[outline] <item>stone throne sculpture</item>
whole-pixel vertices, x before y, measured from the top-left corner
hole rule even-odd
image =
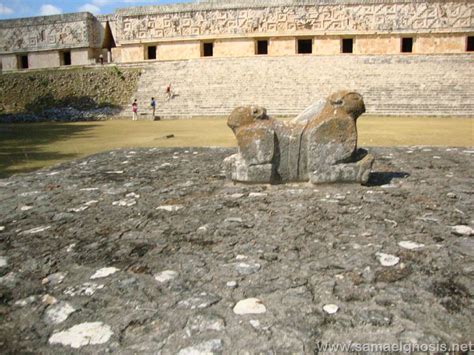
[[[235,108],[230,115],[227,123],[234,133],[238,143],[238,153],[226,158],[224,164],[227,178],[236,182],[261,183],[305,182],[315,183],[358,182],[363,184],[368,181],[374,157],[365,150],[357,148],[357,134],[356,119],[366,111],[362,96],[356,92],[340,91],[331,95],[325,100],[317,101],[292,120],[283,122],[270,118],[266,113],[266,109],[258,106],[248,106]]]

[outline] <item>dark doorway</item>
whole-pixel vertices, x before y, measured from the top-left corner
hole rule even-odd
[[[157,55],[157,47],[155,46],[149,46],[148,48],[147,59],[152,60],[156,59],[157,58],[156,53]]]
[[[28,69],[29,67],[28,59],[28,55],[20,55],[18,58],[20,69]]]
[[[111,49],[116,47],[116,44],[112,33],[111,28],[108,21],[107,21],[105,26],[104,33],[104,38],[102,48],[106,49],[109,51],[111,51]]]
[[[71,56],[71,52],[69,51],[62,53],[62,63],[64,66],[68,66],[72,64]]]
[[[108,54],[107,58],[107,62],[111,62],[112,60],[112,52],[111,54],[112,48],[116,48],[116,45],[110,25],[108,21],[107,21],[105,26],[104,33],[104,37],[102,47],[103,49],[107,49]]]
[[[202,56],[207,57],[212,57],[213,55],[213,42],[206,42],[208,43],[203,43],[202,54]]]
[[[467,42],[466,45],[466,51],[470,51],[468,52],[474,51],[474,36],[468,36],[466,42]]]
[[[401,39],[401,52],[404,53],[411,53],[413,50],[413,38],[409,37],[405,37]]]
[[[312,39],[299,39],[297,43],[297,48],[298,54],[311,54],[312,52]]]
[[[257,55],[267,55],[268,53],[268,40],[258,40],[257,43]]]
[[[342,39],[342,53],[353,53],[353,39],[351,38],[346,38]]]

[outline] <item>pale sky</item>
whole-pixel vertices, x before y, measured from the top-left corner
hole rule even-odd
[[[133,6],[150,5],[158,5],[181,2],[192,2],[192,0],[62,0],[0,0],[0,19],[36,16],[86,11],[96,14],[108,14],[113,13],[114,9]]]

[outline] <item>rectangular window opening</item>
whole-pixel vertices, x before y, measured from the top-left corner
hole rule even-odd
[[[268,40],[259,40],[258,39],[256,48],[257,50],[256,54],[259,55],[267,55],[268,53]]]
[[[466,51],[470,52],[474,51],[474,36],[468,36],[466,40]]]
[[[72,64],[71,57],[71,52],[69,51],[62,53],[62,63],[64,66],[68,66]]]
[[[28,55],[22,55],[18,56],[19,65],[20,69],[28,69],[29,67],[28,59]]]
[[[405,37],[401,39],[401,52],[404,53],[411,53],[413,50],[413,38],[409,37]]]
[[[297,43],[297,46],[298,54],[311,54],[312,52],[312,47],[313,43],[312,39],[299,39]]]
[[[156,55],[157,53],[157,47],[155,46],[148,46],[147,53],[147,59],[150,60],[154,60],[158,57]]]
[[[351,38],[344,38],[343,40],[342,38],[342,42],[341,49],[342,53],[353,53],[353,39]]]
[[[213,55],[213,49],[214,43],[212,42],[204,42],[202,48],[202,56],[207,57],[212,57]]]

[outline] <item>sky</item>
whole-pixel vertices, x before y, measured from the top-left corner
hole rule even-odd
[[[24,17],[48,15],[86,11],[96,14],[111,14],[117,8],[146,5],[159,5],[182,2],[192,2],[192,0],[61,0],[0,0],[0,19],[4,19]]]

